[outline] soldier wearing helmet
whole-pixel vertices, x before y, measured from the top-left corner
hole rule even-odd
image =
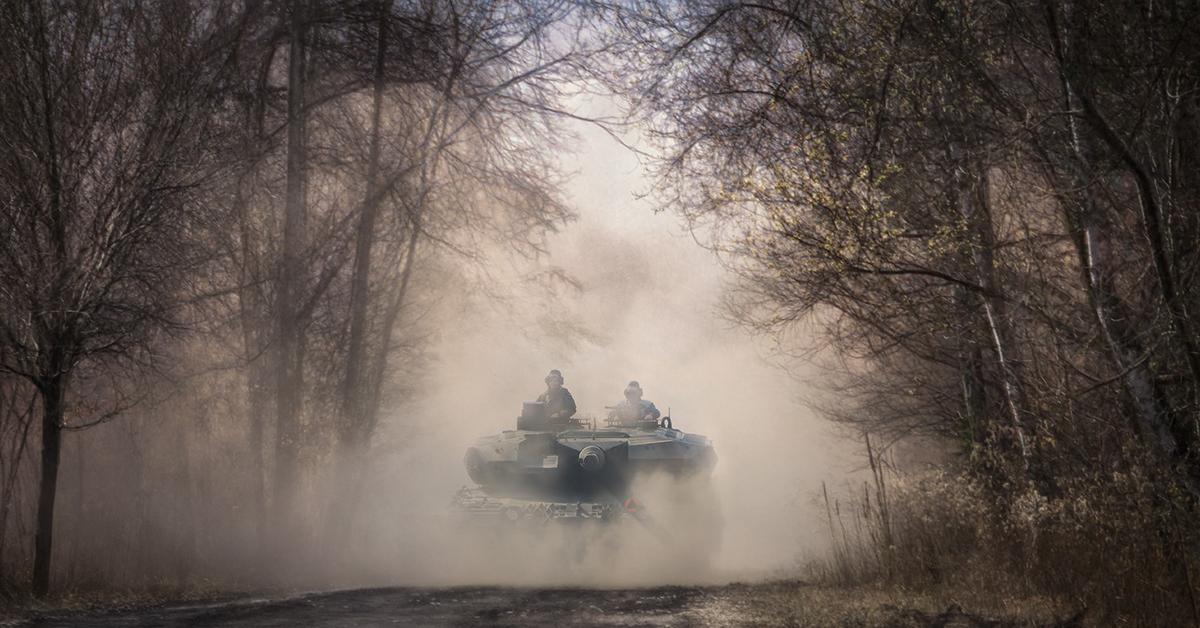
[[[638,381],[630,381],[624,391],[624,400],[611,408],[610,418],[617,419],[621,424],[632,425],[644,420],[656,420],[662,415],[652,402],[642,399],[643,391]]]
[[[552,369],[544,379],[548,389],[536,399],[545,405],[546,418],[555,421],[564,421],[574,415],[577,409],[576,403],[568,389],[563,386],[564,379],[560,370]]]

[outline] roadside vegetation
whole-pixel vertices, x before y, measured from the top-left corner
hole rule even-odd
[[[872,438],[876,481],[858,494],[828,496],[834,553],[824,573],[832,582],[876,581],[1052,596],[1089,609],[1099,623],[1196,624],[1200,480],[1200,281],[1200,180],[1196,166],[1200,141],[1200,48],[1194,3],[1085,3],[1053,0],[940,2],[927,0],[707,2],[638,2],[614,12],[623,47],[613,79],[662,151],[656,160],[661,201],[693,224],[740,278],[729,296],[730,315],[750,328],[777,337],[782,352],[822,361],[825,395],[813,401],[828,417]],[[953,456],[931,470],[888,452],[907,443]],[[899,474],[880,466],[895,459]]]
[[[0,590],[46,594],[93,590],[204,588],[213,581],[232,587],[279,580],[308,581],[341,569],[343,542],[359,535],[364,481],[377,454],[404,426],[382,425],[381,415],[402,413],[420,388],[432,323],[475,291],[486,292],[487,251],[537,259],[547,237],[573,217],[561,197],[554,148],[565,138],[557,124],[567,84],[584,55],[572,33],[574,6],[553,2],[396,2],[373,0],[186,0],[175,2],[105,0],[94,2],[13,2],[0,7],[0,424]],[[547,275],[520,278],[525,289],[549,290]]]

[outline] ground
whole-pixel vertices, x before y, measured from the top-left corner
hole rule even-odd
[[[117,610],[26,609],[0,625],[109,627],[126,626],[335,626],[410,625],[433,626],[565,626],[574,625],[635,626],[938,626],[1080,626],[1079,619],[1056,619],[1051,613],[1026,608],[1009,617],[1003,610],[993,616],[964,612],[953,604],[940,608],[918,599],[897,606],[888,595],[878,591],[821,588],[790,581],[695,587],[665,587],[622,589],[468,587],[446,588],[377,588],[218,600]]]

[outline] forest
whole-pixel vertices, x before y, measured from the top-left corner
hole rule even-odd
[[[489,251],[541,263],[552,239],[578,216],[564,193],[572,124],[581,122],[630,141],[653,184],[648,197],[690,230],[729,272],[721,314],[791,359],[820,365],[809,405],[865,446],[871,479],[856,493],[822,496],[830,547],[805,577],[849,587],[878,582],[922,591],[947,587],[1056,600],[1101,624],[1176,625],[1200,623],[1200,320],[1200,169],[1200,4],[1183,0],[1086,3],[1073,0],[100,0],[5,3],[0,9],[0,522],[0,597],[208,582],[222,588],[270,585],[280,573],[318,563],[337,573],[354,568],[339,550],[358,536],[375,452],[402,446],[385,424],[420,402],[438,328],[462,291],[553,295],[578,287],[551,267],[524,281],[495,281]],[[578,102],[603,95],[621,104],[612,117],[578,112]]]

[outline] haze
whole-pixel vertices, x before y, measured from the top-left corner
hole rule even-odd
[[[650,187],[636,156],[596,126],[578,121],[570,126],[579,139],[562,163],[574,175],[567,189],[579,218],[550,241],[549,256],[536,264],[502,255],[489,260],[491,277],[506,277],[519,288],[499,301],[476,293],[444,309],[462,314],[439,323],[425,399],[411,409],[389,413],[386,431],[404,446],[377,452],[386,461],[375,478],[379,493],[406,503],[386,517],[403,518],[441,509],[455,489],[470,484],[461,461],[464,448],[476,437],[513,428],[522,402],[534,399],[545,386],[540,382],[549,368],[562,369],[583,417],[603,418],[628,381],[636,379],[665,414],[669,409],[676,427],[713,438],[720,460],[713,478],[724,516],[723,540],[712,574],[666,572],[666,581],[725,581],[736,578],[799,573],[804,562],[825,557],[829,538],[824,508],[817,500],[823,480],[839,487],[860,464],[850,444],[803,404],[809,391],[802,379],[769,363],[773,348],[726,321],[719,302],[728,276],[713,253],[701,247],[675,216],[660,211],[643,195]],[[402,579],[419,583],[425,574],[440,582],[505,581],[504,573],[460,571],[427,560],[428,575],[400,560]],[[557,297],[523,286],[512,278],[553,266],[578,282],[578,287],[561,286]],[[548,557],[512,551],[513,573]],[[581,581],[621,582],[599,568],[577,572]],[[606,102],[582,103],[584,113],[605,112]],[[628,580],[651,582],[636,571],[625,571]],[[416,535],[416,546],[431,541]],[[386,522],[374,529],[387,535]],[[481,561],[465,561],[477,570]]]

